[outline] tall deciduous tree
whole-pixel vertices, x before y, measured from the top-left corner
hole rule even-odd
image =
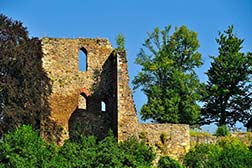
[[[199,42],[197,38],[197,33],[191,31],[185,26],[178,27],[170,37],[169,33],[172,26],[167,26],[163,31],[156,27],[153,32],[148,34],[148,37],[143,45],[148,50],[141,49],[136,59],[136,63],[142,66],[142,71],[133,79],[134,89],[141,87],[148,99],[147,103],[143,105],[142,110],[141,108],[142,119],[153,119],[157,122],[162,123],[179,123],[194,124],[198,122],[200,112],[200,108],[197,102],[201,98],[200,94],[201,86],[194,69],[202,65],[201,54],[197,51],[199,47]]]
[[[205,103],[202,110],[203,116],[202,124],[209,123],[217,123],[219,126],[226,125],[234,126],[237,121],[244,122],[242,123],[247,124],[251,115],[251,107],[252,103],[251,90],[251,75],[252,69],[251,62],[252,54],[245,54],[241,52],[243,40],[239,38],[233,34],[233,26],[229,26],[227,30],[223,33],[219,33],[219,38],[216,40],[219,45],[219,55],[216,57],[211,57],[213,61],[210,68],[207,73],[209,79],[206,86],[207,94],[204,99]]]
[[[42,54],[40,41],[36,38],[29,39],[28,33],[25,27],[23,27],[21,22],[12,20],[3,15],[0,15],[0,134],[24,124],[30,124],[37,128],[39,128],[40,114],[48,112],[46,97],[50,89],[49,81],[42,68]]]

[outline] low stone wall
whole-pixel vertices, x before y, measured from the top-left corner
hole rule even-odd
[[[190,146],[193,147],[198,144],[204,144],[215,143],[224,138],[222,137],[218,137],[210,134],[204,133],[198,132],[200,133],[194,133],[190,135]],[[252,132],[243,132],[245,133],[239,132],[241,133],[234,133],[230,136],[238,139],[242,142],[248,146],[252,146]]]
[[[242,133],[236,133],[232,134],[232,137],[235,137],[239,139],[245,144],[248,146],[252,146],[252,132],[246,132]]]
[[[198,133],[194,133],[190,135],[190,146],[193,147],[197,145],[198,144],[203,144],[216,143],[217,141],[217,137],[207,133],[196,132]]]
[[[184,124],[139,124],[139,128],[138,137],[143,140],[149,145],[153,146],[155,148],[158,155],[168,155],[175,159],[181,159],[190,148],[190,143],[189,126]]]

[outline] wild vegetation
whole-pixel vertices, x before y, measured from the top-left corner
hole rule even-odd
[[[156,156],[153,148],[145,145],[144,142],[140,142],[135,138],[133,137],[119,144],[111,133],[104,139],[102,141],[98,141],[94,136],[84,136],[78,141],[73,141],[69,140],[61,147],[46,142],[41,138],[37,132],[33,130],[31,126],[24,125],[12,132],[6,134],[3,140],[0,140],[0,168],[11,167],[20,168],[35,167],[51,167],[60,168],[64,167],[73,168],[79,167],[88,168],[98,167],[114,168],[116,167],[121,168],[125,167],[138,168],[145,168],[152,167],[152,163]],[[180,168],[184,167],[201,168],[223,167],[234,168],[240,167],[245,168],[250,168],[252,161],[252,148],[245,145],[237,139],[230,137],[224,138],[216,144],[198,144],[187,153],[184,158],[183,164],[167,156],[161,157],[157,165],[160,168]]]
[[[247,168],[251,167],[252,159],[252,150],[237,139],[229,137],[227,137],[220,141],[216,144],[201,144],[197,145],[187,153],[184,159],[184,164],[186,167],[193,168],[197,167],[198,168],[213,168],[211,167],[221,168],[225,167],[230,168],[239,168],[237,167]]]
[[[31,126],[26,126],[24,125],[18,129],[5,135],[3,141],[0,141],[0,167],[16,167],[21,168],[34,167],[53,167],[58,168],[67,167],[71,168],[78,167],[91,168],[98,167],[96,168],[111,167],[111,168],[118,167],[142,167],[146,168],[151,166],[154,159],[155,155],[151,147],[146,146],[143,142],[138,142],[135,138],[131,138],[121,143],[118,144],[112,133],[103,140],[98,142],[94,136],[87,137],[83,136],[81,140],[77,142],[73,141],[66,141],[64,145],[61,147],[45,142],[36,131],[33,131]]]
[[[117,50],[122,51],[126,50],[125,49],[125,40],[124,36],[120,33],[116,36],[115,41],[116,39],[117,49]]]

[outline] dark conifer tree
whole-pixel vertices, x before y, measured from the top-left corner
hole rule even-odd
[[[226,125],[234,126],[237,121],[239,121],[243,123],[249,127],[249,121],[252,115],[251,110],[252,101],[251,82],[251,75],[252,71],[251,60],[251,53],[246,54],[241,52],[243,40],[237,37],[233,32],[233,26],[229,26],[227,30],[223,33],[219,33],[219,38],[216,40],[219,45],[219,55],[216,57],[211,57],[213,61],[210,68],[207,73],[209,79],[206,88],[207,94],[205,98],[204,97],[205,104],[202,110],[203,117],[202,120],[202,124],[217,123],[219,126]]]

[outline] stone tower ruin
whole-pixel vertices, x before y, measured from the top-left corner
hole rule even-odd
[[[48,116],[41,116],[42,120],[41,125],[41,135],[47,139],[55,141],[59,144],[63,144],[66,139],[77,136],[78,134],[95,135],[99,139],[104,138],[111,129],[120,142],[134,135],[166,153],[177,158],[190,148],[189,129],[188,125],[178,124],[142,124],[138,123],[136,112],[131,90],[129,86],[129,81],[126,52],[114,50],[108,40],[99,38],[92,39],[88,38],[67,39],[61,38],[42,38],[43,66],[52,86],[52,90],[48,100],[51,112]],[[81,51],[86,56],[85,61],[84,69],[79,70],[79,54]],[[165,136],[165,142],[162,136]]]

